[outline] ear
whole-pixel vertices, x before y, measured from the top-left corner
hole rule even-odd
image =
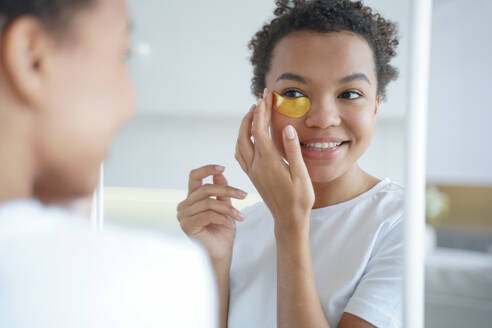
[[[21,17],[13,22],[4,33],[0,46],[2,65],[7,78],[16,97],[30,108],[36,109],[38,104],[42,101],[42,83],[43,61],[53,43],[45,30],[39,21],[31,17]]]
[[[381,103],[381,97],[379,94],[376,99],[376,103],[374,111],[374,115],[377,115],[379,110],[379,107]]]

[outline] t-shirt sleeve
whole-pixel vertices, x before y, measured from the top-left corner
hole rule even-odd
[[[386,233],[381,234],[379,239],[376,243],[363,275],[358,284],[344,311],[359,317],[377,327],[397,328],[402,327],[403,261],[403,220],[401,217],[387,229]]]

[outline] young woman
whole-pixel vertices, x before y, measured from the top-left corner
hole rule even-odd
[[[356,162],[370,145],[380,102],[385,95],[387,84],[397,76],[396,69],[389,64],[398,43],[395,25],[359,2],[344,0],[277,0],[274,19],[256,34],[250,44],[254,69],[252,89],[259,99],[242,121],[237,143],[236,158],[264,200],[240,213],[231,206],[229,198],[245,198],[244,192],[228,186],[223,174],[224,168],[217,166],[206,166],[190,172],[189,197],[178,206],[178,217],[185,232],[202,243],[210,253],[219,283],[221,295],[222,325],[230,327],[401,327],[402,237],[403,188],[387,179],[381,180],[362,170]],[[212,175],[214,184],[202,185],[201,180]]]
[[[133,114],[134,91],[127,72],[126,61],[129,44],[129,20],[124,0],[16,0],[0,2],[0,284],[0,327],[216,327],[214,280],[205,255],[188,245],[161,239],[148,234],[137,234],[110,227],[99,233],[91,231],[89,222],[53,205],[91,194],[97,185],[99,168],[114,134]],[[194,316],[186,315],[192,307]]]

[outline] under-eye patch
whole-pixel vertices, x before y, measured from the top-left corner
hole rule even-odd
[[[307,114],[310,109],[311,105],[310,99],[306,97],[302,97],[292,98],[283,96],[273,91],[273,109],[279,113],[288,117],[294,118],[298,118],[302,117]]]

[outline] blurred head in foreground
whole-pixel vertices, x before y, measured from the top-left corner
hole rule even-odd
[[[134,90],[128,74],[126,60],[129,44],[129,18],[124,0],[0,0],[0,158],[1,162],[0,178],[3,184],[0,194],[0,201],[18,198],[36,197],[45,202],[62,201],[90,194],[97,187],[99,166],[106,156],[108,147],[115,133],[132,116],[134,109]]]

